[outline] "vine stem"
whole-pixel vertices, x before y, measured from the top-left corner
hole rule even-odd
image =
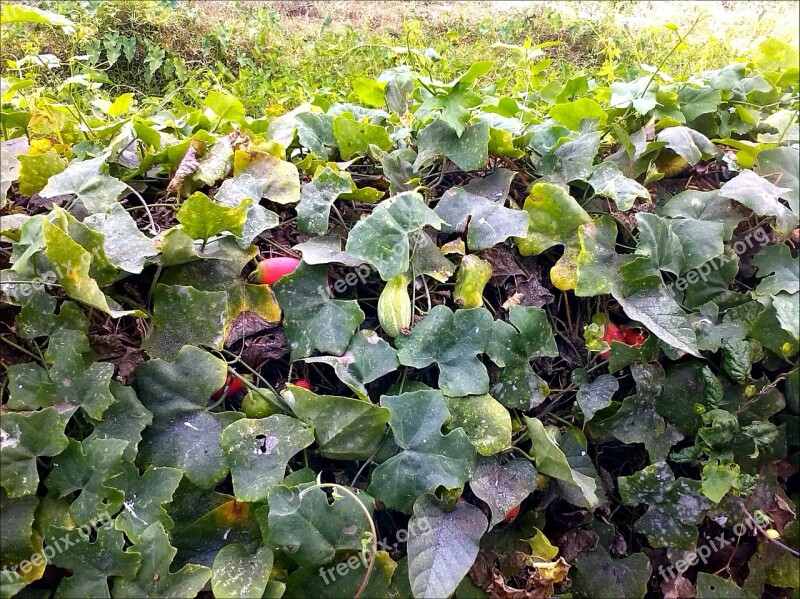
[[[367,584],[373,568],[375,559],[378,549],[376,528],[371,515],[365,505],[356,494],[346,487],[335,483],[321,483],[321,482],[309,487],[303,489],[299,495],[301,497],[308,492],[314,489],[333,488],[342,491],[356,501],[359,507],[366,517],[369,524],[372,537],[371,538],[372,551],[370,553],[368,562],[365,574],[359,587],[354,595],[354,599],[359,599]]]
[[[741,501],[737,501],[738,504],[745,516],[753,522],[755,528],[770,542],[786,551],[795,557],[800,558],[800,552],[786,545],[782,542],[769,536],[762,526],[759,524],[758,519],[751,515],[745,506]]]

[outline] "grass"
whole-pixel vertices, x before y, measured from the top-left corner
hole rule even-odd
[[[76,51],[96,58],[95,68],[116,84],[130,86],[144,94],[159,95],[184,88],[202,93],[219,84],[238,96],[253,115],[285,111],[317,95],[332,100],[347,99],[355,76],[377,77],[383,70],[407,62],[409,55],[392,51],[396,47],[430,48],[444,59],[432,65],[432,74],[443,80],[455,76],[477,58],[495,60],[493,79],[506,78],[519,84],[515,58],[509,51],[490,47],[497,42],[519,45],[529,38],[533,45],[556,41],[562,44],[546,50],[552,62],[546,75],[564,79],[584,69],[633,76],[645,65],[659,65],[666,49],[675,45],[675,32],[664,25],[672,23],[684,34],[695,24],[685,42],[662,66],[666,72],[679,75],[720,67],[751,51],[760,41],[769,36],[796,43],[799,2],[635,2],[628,0],[597,2],[312,2],[246,1],[226,2],[117,0],[106,2],[34,2],[37,6],[65,14],[80,24],[78,35],[69,39],[43,27],[34,35],[11,31],[2,42],[3,61],[49,52],[64,60]],[[133,38],[136,43],[135,60],[104,64],[104,36]],[[148,57],[163,50],[163,61],[150,77]]]

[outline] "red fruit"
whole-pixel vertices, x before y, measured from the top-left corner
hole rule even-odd
[[[520,504],[508,510],[503,520],[503,523],[510,523],[518,516],[520,509]]]
[[[227,391],[226,395],[229,397],[234,395],[245,388],[244,384],[240,379],[236,378],[229,374],[228,374],[224,385],[213,394],[211,398],[213,400],[217,400]]]
[[[623,343],[628,343],[625,339],[623,330],[615,324],[608,322],[605,326],[605,332],[603,340],[610,345],[612,341],[617,341]],[[607,359],[609,355],[608,351],[600,353],[601,359]]]
[[[275,258],[269,258],[261,261],[258,265],[257,281],[262,284],[272,285],[282,277],[289,274],[293,273],[300,262],[299,259],[291,257],[277,257]]]
[[[302,379],[298,379],[293,382],[294,385],[309,390],[313,389],[312,388],[311,384],[306,380]]]
[[[648,337],[646,333],[642,331],[636,329],[632,329],[626,327],[622,328],[622,329],[626,344],[636,347],[641,347]]]

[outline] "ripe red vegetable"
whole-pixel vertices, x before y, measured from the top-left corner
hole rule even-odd
[[[245,388],[244,384],[240,379],[236,378],[229,374],[228,373],[225,384],[212,395],[211,400],[218,400],[227,389],[227,396],[229,397],[234,395]]]
[[[647,334],[644,332],[636,329],[632,329],[625,327],[621,327],[625,339],[625,343],[632,346],[637,347],[641,347],[643,343],[647,340]]]
[[[610,345],[612,341],[617,341],[623,343],[627,343],[625,339],[623,330],[618,326],[608,321],[605,326],[605,332],[603,340]],[[609,355],[608,351],[600,353],[601,359],[608,359]]]
[[[311,384],[306,380],[302,379],[298,379],[293,382],[294,385],[301,387],[308,390],[311,390],[312,388]]]
[[[503,520],[503,523],[510,523],[518,516],[520,509],[520,504],[508,510]]]
[[[283,276],[293,273],[300,262],[299,259],[291,257],[276,257],[263,260],[258,265],[257,281],[262,284],[266,284],[271,286]]]

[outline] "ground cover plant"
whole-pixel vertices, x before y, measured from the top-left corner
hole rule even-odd
[[[798,418],[800,414],[798,230],[798,53],[795,45],[770,37],[736,60],[697,72],[666,72],[664,66],[684,50],[699,21],[665,28],[671,40],[653,66],[621,64],[611,52],[606,69],[554,69],[559,40],[502,42],[458,69],[431,47],[392,46],[385,71],[354,76],[337,95],[311,89],[289,110],[255,110],[221,82],[152,96],[122,87],[79,53],[67,58],[68,76],[50,75],[47,53],[16,59],[2,77],[1,148],[3,402],[0,411],[0,597],[50,597],[793,597],[798,593]],[[31,5],[3,4],[2,31],[45,31],[75,40],[80,25],[67,16]],[[127,41],[101,47],[105,61],[124,61]]]

